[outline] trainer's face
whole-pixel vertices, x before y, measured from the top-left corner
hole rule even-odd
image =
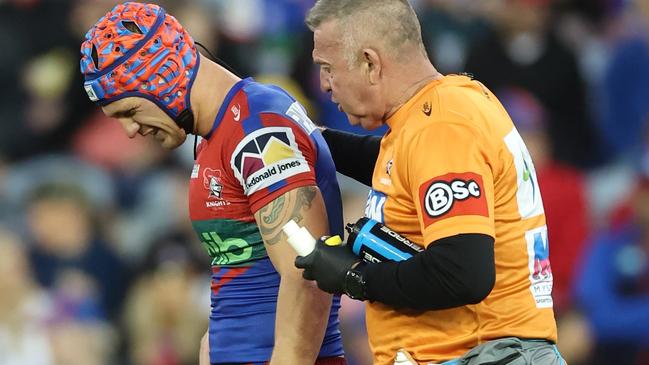
[[[129,138],[133,138],[137,135],[147,136],[151,136],[162,145],[165,149],[172,149],[181,145],[185,140],[187,136],[184,130],[178,127],[176,123],[162,110],[154,103],[144,98],[136,97],[129,97],[114,102],[107,105],[102,108],[105,114],[109,117],[117,119],[125,131]]]
[[[381,102],[379,86],[371,84],[365,66],[361,63],[356,62],[351,67],[345,56],[345,48],[342,42],[343,36],[339,30],[335,21],[329,21],[321,24],[314,32],[314,47],[312,55],[315,63],[320,66],[320,83],[322,92],[331,93],[331,100],[338,105],[339,110],[345,113],[352,125],[360,125],[364,128],[370,130],[380,127],[383,123],[384,108],[381,108]]]

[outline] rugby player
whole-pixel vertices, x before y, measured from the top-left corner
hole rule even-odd
[[[342,233],[341,201],[332,158],[320,132],[309,119],[301,105],[285,91],[275,86],[263,85],[250,78],[241,79],[198,51],[192,38],[177,20],[158,5],[128,2],[116,6],[89,30],[81,47],[81,70],[85,78],[84,87],[90,99],[101,106],[105,114],[116,119],[129,137],[150,136],[168,150],[180,146],[190,133],[202,137],[196,161],[189,177],[189,213],[195,230],[212,260],[211,277],[211,310],[208,329],[201,348],[201,358],[204,364],[345,364],[338,322],[339,297],[321,291],[313,284],[303,280],[293,264],[296,255],[281,232],[281,226],[291,218],[317,235]]]

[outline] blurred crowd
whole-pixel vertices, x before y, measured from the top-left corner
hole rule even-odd
[[[191,143],[169,153],[147,138],[127,139],[118,124],[106,118],[86,97],[78,68],[79,46],[87,29],[117,2],[104,0],[0,0],[0,311],[0,365],[196,365],[199,341],[206,328],[209,305],[209,261],[187,218],[187,181],[194,158]],[[554,282],[554,304],[559,327],[559,347],[569,364],[649,365],[649,0],[415,0],[426,46],[432,61],[442,73],[469,73],[496,93],[509,112],[534,158],[547,215]],[[241,74],[284,87],[303,103],[316,123],[366,134],[348,125],[346,119],[319,89],[317,69],[311,63],[312,36],[302,21],[314,0],[188,0],[158,2],[183,23],[195,39]],[[341,315],[349,365],[370,364],[362,304],[344,299]],[[362,215],[367,188],[341,176],[347,223]]]

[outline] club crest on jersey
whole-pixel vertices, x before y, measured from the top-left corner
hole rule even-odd
[[[203,184],[204,188],[208,190],[208,200],[206,203],[206,207],[210,208],[219,207],[225,206],[230,204],[230,201],[223,200],[223,196],[222,173],[219,169],[215,169],[205,168],[203,171]]]
[[[247,196],[248,195],[298,174],[310,171],[310,167],[299,148],[292,129],[287,127],[267,127],[255,131],[246,136],[236,147],[231,159],[231,165]]]
[[[436,177],[422,184],[419,189],[419,196],[424,218],[425,227],[441,219],[463,215],[475,215],[488,216],[488,210],[486,198],[484,194],[484,186],[482,177],[475,173],[468,172],[464,173],[450,173],[442,176]]]

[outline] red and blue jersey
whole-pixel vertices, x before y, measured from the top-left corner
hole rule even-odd
[[[263,241],[254,217],[255,212],[281,195],[297,187],[317,185],[323,196],[327,210],[331,234],[343,234],[342,205],[333,160],[321,134],[295,99],[278,87],[259,84],[250,78],[238,81],[225,97],[211,131],[199,145],[198,156],[191,174],[189,197],[192,224],[212,260],[211,309],[209,331],[211,363],[231,363],[242,362],[263,363],[270,360],[274,339],[275,312],[280,279],[265,251]],[[339,297],[334,297],[328,325],[319,357],[338,356],[344,354],[338,324]]]

